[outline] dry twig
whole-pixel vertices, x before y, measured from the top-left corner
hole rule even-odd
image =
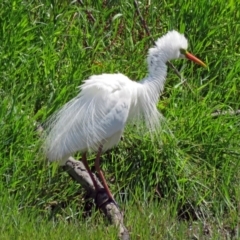
[[[223,115],[239,115],[240,114],[240,110],[236,110],[236,111],[233,110],[223,111],[218,110],[210,115],[213,117],[217,117]]]
[[[90,11],[86,10],[86,12],[89,18],[93,23],[97,21],[96,20]],[[84,4],[82,0],[77,0],[77,1],[83,8]]]

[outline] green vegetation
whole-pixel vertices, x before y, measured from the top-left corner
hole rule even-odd
[[[189,50],[208,64],[209,71],[184,60],[175,61],[174,64],[187,81],[182,83],[173,71],[169,68],[166,86],[159,103],[159,108],[167,120],[167,128],[173,132],[171,136],[168,130],[163,132],[161,137],[162,145],[157,142],[152,144],[148,134],[139,136],[136,132],[128,129],[118,147],[103,155],[102,166],[114,194],[125,214],[125,223],[131,233],[132,239],[204,239],[222,239],[239,238],[240,176],[240,136],[239,132],[240,124],[239,115],[221,114],[215,117],[210,114],[217,111],[240,110],[240,3],[236,0],[226,1],[208,0],[194,1],[141,1],[139,8],[155,40],[172,28],[185,33],[189,41]],[[0,111],[0,174],[1,178],[0,187],[0,223],[1,239],[116,239],[116,229],[107,224],[99,212],[92,209],[90,214],[84,204],[84,193],[79,185],[72,181],[69,176],[54,164],[49,165],[41,154],[40,142],[36,129],[37,124],[45,121],[48,116],[70,99],[77,94],[81,81],[94,74],[121,72],[133,79],[141,79],[147,74],[146,61],[147,49],[153,44],[144,29],[133,4],[129,1],[84,1],[84,6],[74,2],[51,0],[39,1],[3,0],[0,4],[0,70],[1,74],[0,89],[1,106]],[[88,161],[93,164],[93,156]]]

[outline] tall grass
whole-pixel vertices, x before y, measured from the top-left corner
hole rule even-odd
[[[239,176],[239,116],[227,114],[213,117],[212,112],[235,110],[240,109],[240,62],[239,58],[240,26],[240,7],[238,1],[181,1],[160,2],[156,1],[139,1],[139,8],[155,40],[169,30],[174,29],[184,32],[189,40],[189,50],[205,61],[210,68],[206,70],[186,61],[174,61],[175,65],[187,81],[181,83],[178,77],[169,68],[166,86],[159,103],[159,108],[167,120],[167,126],[161,137],[162,145],[152,144],[147,133],[139,136],[133,129],[127,129],[119,146],[103,156],[102,165],[114,193],[122,208],[126,208],[126,221],[134,239],[167,239],[185,239],[195,234],[201,237],[207,224],[210,233],[205,234],[213,239],[228,236],[235,229],[239,220],[239,201],[240,195]],[[0,147],[1,201],[2,223],[0,227],[3,238],[36,239],[67,237],[82,239],[109,236],[108,239],[114,239],[116,231],[110,228],[103,230],[104,222],[99,213],[93,210],[92,217],[85,217],[83,190],[55,165],[49,165],[42,156],[36,126],[67,101],[77,94],[79,86],[83,80],[94,74],[121,72],[133,79],[138,80],[146,76],[147,70],[145,60],[148,49],[152,44],[144,29],[132,1],[84,1],[84,6],[74,2],[70,3],[58,1],[27,1],[11,0],[0,2],[0,69],[1,73],[0,90],[1,107],[0,112],[1,142]],[[199,220],[197,226],[190,229],[188,223],[177,222],[177,218]],[[94,156],[89,156],[89,162],[93,163]],[[58,202],[52,213],[49,209],[55,207],[54,201]]]

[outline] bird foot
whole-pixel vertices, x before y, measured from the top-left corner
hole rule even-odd
[[[95,201],[96,204],[99,208],[104,204],[113,202],[112,203],[115,205],[120,209],[119,206],[115,200],[112,196],[108,196],[108,195],[105,190],[106,189],[102,188],[98,190],[97,191]]]

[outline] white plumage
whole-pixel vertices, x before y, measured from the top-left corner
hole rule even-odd
[[[150,89],[147,93],[144,83],[140,84],[129,79],[125,76],[121,74],[103,74],[92,76],[82,84],[80,88],[80,93],[55,114],[50,119],[50,131],[46,141],[47,156],[50,161],[58,160],[65,160],[71,155],[78,151],[84,152],[89,151],[97,151],[101,143],[104,151],[111,148],[119,142],[122,133],[127,120],[139,120],[144,117],[150,130],[154,130],[159,125],[160,115],[156,107],[156,103],[158,98]],[[64,161],[60,162],[64,165]]]
[[[146,78],[139,82],[132,81],[127,77],[122,74],[109,74],[95,75],[84,81],[80,88],[80,93],[65,105],[55,114],[48,120],[47,138],[46,136],[44,147],[47,158],[51,161],[57,160],[63,165],[66,159],[71,155],[78,151],[84,153],[90,150],[91,151],[101,152],[111,148],[118,143],[128,119],[136,122],[140,119],[144,120],[149,130],[153,131],[159,127],[161,116],[156,106],[160,94],[163,90],[167,71],[166,63],[168,60],[186,57],[204,66],[206,65],[195,57],[186,51],[188,43],[184,36],[176,31],[171,31],[156,41],[156,45],[149,50],[147,61],[148,65],[149,74]]]
[[[77,151],[86,152],[84,151],[90,150],[97,151],[101,143],[103,146],[103,150],[109,149],[119,141],[130,111],[132,103],[132,97],[128,97],[137,94],[133,85],[138,85],[121,74],[103,74],[93,76],[81,85],[79,95],[66,104],[57,114],[53,116],[53,121],[51,124],[51,130],[47,140],[47,156],[50,161],[65,159]],[[131,83],[132,87],[128,87]]]

